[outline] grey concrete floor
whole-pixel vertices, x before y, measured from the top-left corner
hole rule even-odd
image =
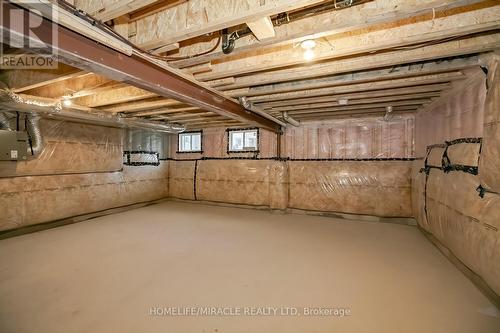
[[[385,332],[500,332],[500,318],[485,314],[494,311],[493,305],[413,226],[337,220],[332,218],[297,215],[287,215],[244,209],[168,202],[45,231],[0,241],[0,333],[49,332],[122,332]],[[198,307],[199,305],[242,314],[233,316],[178,316],[165,314],[166,308]],[[347,316],[307,316],[303,307],[348,309],[352,312]],[[261,307],[278,309],[276,315],[248,316],[248,311],[263,311]],[[280,315],[287,307],[301,315]]]

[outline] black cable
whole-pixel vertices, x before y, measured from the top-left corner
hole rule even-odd
[[[150,51],[145,50],[139,47],[118,33],[110,27],[94,17],[87,13],[70,4],[63,0],[58,0],[58,5],[74,15],[83,19],[94,26],[98,28],[104,32],[111,35],[124,43],[140,52],[160,60],[184,60],[200,56],[205,55],[212,52],[217,49],[220,44],[221,40],[220,34],[217,42],[215,46],[208,50],[194,55],[180,57],[164,56],[155,55]]]

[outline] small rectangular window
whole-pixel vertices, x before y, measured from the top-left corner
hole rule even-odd
[[[202,134],[201,130],[196,132],[186,132],[178,134],[178,152],[198,152],[198,153],[202,152]]]
[[[228,130],[229,137],[228,148],[228,152],[249,152],[258,151],[258,129],[244,129],[240,130]]]

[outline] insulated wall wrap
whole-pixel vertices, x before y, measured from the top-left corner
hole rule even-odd
[[[411,202],[411,161],[331,161],[320,162],[314,161],[309,162],[291,161],[289,165],[289,207],[308,210],[372,215],[386,217],[407,217],[412,215]]]
[[[493,58],[488,67],[488,88],[485,105],[483,146],[482,151],[479,172],[481,180],[481,184],[487,189],[495,192],[500,193],[500,66],[499,64],[500,58],[499,54]]]

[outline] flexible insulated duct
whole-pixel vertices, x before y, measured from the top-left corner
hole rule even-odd
[[[7,112],[0,112],[0,130],[11,130],[10,125],[10,120]]]
[[[179,133],[185,130],[185,126],[179,124],[154,122],[140,119],[126,119],[119,116],[104,112],[96,111],[89,112],[76,110],[62,109],[61,103],[57,102],[47,102],[43,100],[38,100],[32,97],[26,98],[7,89],[0,89],[0,106],[5,110],[9,110],[27,113],[31,114],[35,113],[45,115],[45,118],[50,118],[66,120],[77,121],[94,124],[117,127],[140,128],[153,130],[168,133]]]
[[[26,130],[28,134],[30,143],[30,147],[28,148],[28,152],[31,156],[35,157],[39,155],[43,150],[44,145],[42,136],[40,128],[40,116],[37,114],[26,114]]]

